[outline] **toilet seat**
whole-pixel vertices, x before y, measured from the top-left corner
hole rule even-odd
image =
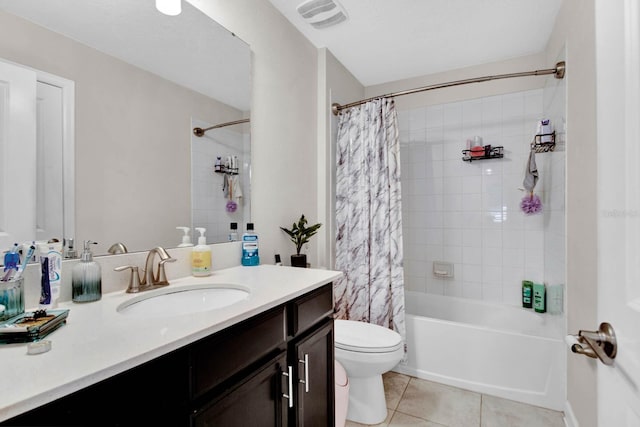
[[[343,350],[364,353],[387,353],[396,351],[402,347],[402,338],[397,332],[381,326],[364,322],[338,319],[334,321],[335,341],[335,348]]]

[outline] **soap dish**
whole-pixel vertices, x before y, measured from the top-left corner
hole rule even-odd
[[[0,323],[0,344],[18,343],[38,341],[66,323],[66,319],[68,315],[69,309],[62,310],[48,310],[43,313],[39,311],[26,312],[6,320]]]

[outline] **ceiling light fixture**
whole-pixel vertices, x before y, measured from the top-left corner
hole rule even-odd
[[[309,0],[297,6],[297,10],[300,15],[316,29],[323,29],[340,23],[346,21],[347,17],[347,14],[344,8],[335,0]]]
[[[157,10],[166,15],[173,16],[179,15],[181,12],[181,0],[155,0],[155,3]]]

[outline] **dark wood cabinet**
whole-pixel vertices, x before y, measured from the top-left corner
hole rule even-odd
[[[4,422],[0,425],[93,425],[116,426],[139,425],[164,425],[192,427],[209,426],[334,426],[334,353],[332,284],[327,285],[154,360]]]
[[[242,382],[231,389],[225,394],[218,397],[200,410],[194,412],[191,425],[195,427],[244,426],[266,427],[275,426],[286,426],[288,421],[288,409],[287,400],[282,398],[283,391],[287,389],[283,384],[285,377],[281,374],[287,370],[286,352],[282,352],[273,359],[269,361]]]
[[[289,353],[290,357],[289,363],[298,365],[298,378],[296,398],[294,402],[292,426],[330,426],[334,425],[333,415],[335,411],[334,404],[334,349],[333,320],[329,320],[322,323],[320,327],[311,331],[311,333],[291,343],[292,349]]]

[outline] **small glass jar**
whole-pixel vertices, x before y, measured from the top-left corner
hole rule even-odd
[[[25,312],[24,297],[24,277],[20,276],[19,278],[6,281],[0,281],[0,321],[6,320],[21,314]]]

